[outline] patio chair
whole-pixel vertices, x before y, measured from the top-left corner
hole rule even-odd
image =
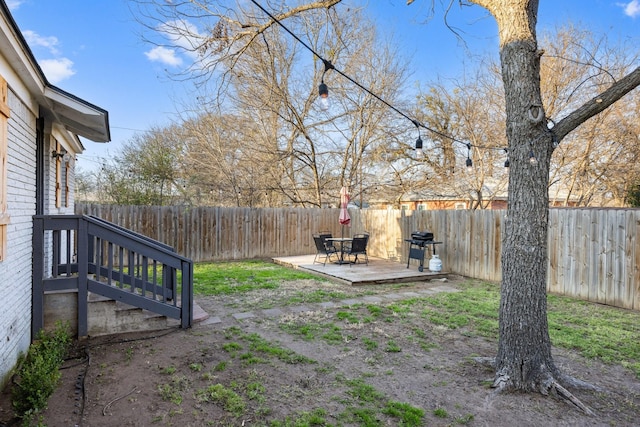
[[[364,255],[365,262],[368,266],[368,256],[366,250],[369,236],[368,235],[355,235],[353,239],[349,248],[345,252],[349,257],[354,256],[353,264],[358,262],[358,255]]]
[[[338,251],[333,242],[326,240],[333,237],[331,232],[329,231],[322,231],[318,233],[316,233],[323,241],[326,247],[332,250]]]
[[[327,260],[330,260],[331,256],[335,255],[337,260],[338,256],[338,252],[335,247],[325,240],[328,236],[314,233],[313,237],[316,248],[316,255],[314,258],[314,263],[321,261],[317,261],[318,257],[324,257],[324,265],[326,265]]]
[[[315,234],[318,235],[330,246],[332,246],[332,244],[331,242],[327,242],[326,239],[331,238],[333,237],[331,232],[327,231],[321,231]]]
[[[365,248],[367,246],[369,237],[370,236],[369,232],[365,231],[362,233],[354,234],[353,238],[366,238]],[[350,242],[346,243],[345,241],[345,251],[348,251],[350,248],[352,243]]]

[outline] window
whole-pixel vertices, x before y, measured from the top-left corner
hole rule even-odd
[[[8,189],[7,182],[7,158],[8,136],[8,121],[10,114],[10,110],[8,104],[8,89],[6,80],[0,75],[0,261],[4,260],[6,255],[7,241],[7,226],[10,221],[10,217],[7,211],[7,193]]]

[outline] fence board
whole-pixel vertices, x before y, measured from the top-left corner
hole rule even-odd
[[[589,210],[580,210],[578,213],[578,218],[580,225],[580,232],[579,239],[576,246],[580,253],[576,257],[576,267],[579,271],[579,294],[582,299],[588,299],[589,295],[589,267],[588,260],[589,250],[588,252],[591,226],[591,218]]]
[[[195,262],[232,260],[308,254],[316,252],[311,234],[325,229],[338,236],[343,232],[338,220],[340,209],[237,208],[215,208],[147,207],[77,204],[75,213],[94,215],[168,244],[182,255],[190,258]],[[640,310],[640,249],[636,248],[640,231],[640,211],[629,209],[550,209],[548,239],[548,271],[547,288],[549,292],[573,296],[595,302]],[[371,233],[368,251],[371,256],[407,263],[408,256],[408,239],[413,231],[428,230],[443,244],[436,247],[445,271],[496,282],[501,280],[502,231],[505,211],[488,211],[445,210],[439,211],[376,210],[349,209],[353,225],[344,228],[346,235],[367,231]],[[419,260],[411,260],[410,266],[417,266]]]
[[[636,248],[639,239],[638,238],[640,231],[640,216],[638,211],[634,211],[634,225],[631,229],[635,230],[634,237],[631,241],[634,249],[633,264],[632,271],[633,269],[632,281],[630,286],[632,305],[631,309],[640,310],[640,249]]]
[[[560,236],[559,222],[558,215],[559,215],[558,210],[551,210],[549,213],[548,238],[548,279],[547,288],[550,292],[559,293],[558,284],[562,282],[559,278],[561,266],[559,256],[560,256],[560,252],[557,247],[557,243],[561,241]]]
[[[626,292],[625,289],[626,283],[625,278],[626,272],[625,263],[627,250],[625,247],[625,228],[626,224],[625,213],[622,209],[615,212],[613,244],[614,245],[613,252],[613,267],[612,281],[614,300],[614,305],[622,308],[625,304],[623,297]]]
[[[589,263],[589,300],[594,301],[598,300],[599,290],[599,279],[600,274],[599,270],[600,266],[599,262],[598,241],[598,234],[599,226],[598,228],[599,212],[596,210],[589,210],[590,218],[590,232],[589,247],[590,247],[588,259]]]
[[[623,288],[621,296],[620,295],[621,306],[628,309],[634,309],[634,304],[633,294],[634,290],[634,281],[636,274],[636,268],[635,270],[634,265],[636,250],[636,234],[627,231],[624,236],[624,246],[625,250],[624,263]],[[625,211],[624,226],[624,230],[635,230],[635,226],[636,222],[635,217],[635,212],[631,211]]]

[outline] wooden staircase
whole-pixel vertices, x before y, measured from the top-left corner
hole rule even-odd
[[[32,336],[37,336],[39,329],[52,327],[57,320],[68,321],[71,328],[79,337],[146,330],[155,330],[175,326],[187,328],[192,325],[194,312],[193,297],[193,262],[181,256],[172,248],[164,244],[96,217],[71,215],[54,215],[50,216],[34,216],[34,255],[32,323]]]

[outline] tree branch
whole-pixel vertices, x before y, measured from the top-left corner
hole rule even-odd
[[[565,136],[587,120],[603,111],[613,104],[625,95],[640,85],[640,66],[632,72],[615,83],[603,92],[590,100],[561,120],[552,128],[559,143]]]
[[[271,15],[278,21],[283,21],[291,17],[296,16],[304,12],[311,10],[324,8],[329,9],[333,6],[341,2],[343,0],[320,0],[318,1],[304,4],[277,15]],[[243,28],[249,28],[253,27],[257,28],[254,33],[261,33],[276,23],[273,19],[268,22],[260,26],[256,26],[255,24],[244,24],[240,26]],[[251,32],[246,32],[241,34],[245,35],[253,33]]]

